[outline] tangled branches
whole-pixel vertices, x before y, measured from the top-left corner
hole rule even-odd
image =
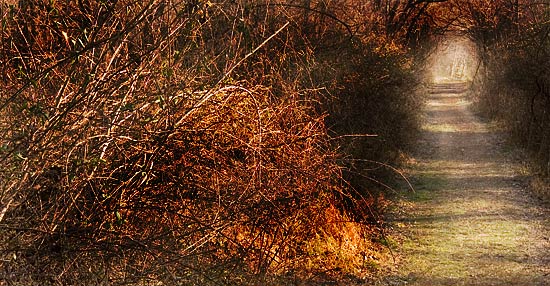
[[[237,1],[213,4],[208,1],[68,1],[62,2],[33,0],[21,2],[19,6],[2,5],[0,113],[0,200],[2,204],[0,220],[1,261],[0,274],[9,282],[56,284],[143,283],[157,280],[169,284],[253,284],[271,274],[285,275],[294,270],[308,271],[347,267],[351,273],[362,267],[369,244],[365,225],[373,200],[364,200],[365,190],[355,191],[345,180],[340,148],[330,136],[327,122],[338,122],[338,116],[351,112],[327,114],[329,99],[347,91],[346,106],[352,109],[354,99],[362,97],[346,124],[364,115],[355,111],[369,108],[379,114],[390,114],[354,88],[364,90],[377,84],[351,84],[392,68],[397,75],[402,66],[389,45],[367,55],[369,36],[354,44],[349,39],[351,26],[339,17],[347,13],[331,13],[324,8],[295,9],[294,5],[275,5]],[[347,65],[341,61],[332,65],[328,59],[333,51],[319,51],[329,39],[348,41],[349,61],[359,61],[351,69],[341,69],[333,76],[322,69]],[[375,130],[388,117],[372,116],[377,119],[354,131],[386,134]],[[386,97],[390,89],[381,89],[370,96]],[[364,61],[377,68],[369,71]],[[354,219],[350,220],[348,210],[353,209]],[[393,91],[391,101],[400,101]],[[315,37],[303,32],[316,31]],[[340,254],[344,244],[347,254]],[[330,21],[342,24],[335,28]],[[383,62],[392,56],[392,63]]]

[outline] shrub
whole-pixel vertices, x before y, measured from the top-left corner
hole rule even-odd
[[[359,275],[364,266],[365,252],[370,251],[369,235],[375,202],[362,184],[349,184],[345,179],[355,173],[364,173],[363,168],[344,163],[367,157],[372,162],[396,157],[376,154],[396,152],[405,142],[414,118],[407,115],[415,99],[399,96],[410,68],[399,48],[388,41],[354,36],[342,17],[352,17],[349,6],[300,5],[242,1],[214,3],[207,1],[58,1],[28,0],[16,6],[2,5],[0,112],[0,179],[2,263],[0,273],[9,283],[36,284],[127,284],[160,281],[167,284],[266,284],[273,275],[285,277],[297,270],[305,280],[308,273],[322,272],[335,268]],[[374,141],[348,142],[340,139],[349,133],[379,135]]]

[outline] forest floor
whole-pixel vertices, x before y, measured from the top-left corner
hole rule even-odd
[[[390,217],[393,230],[388,240],[397,261],[381,268],[391,268],[379,285],[485,285],[550,285],[550,209],[527,192],[528,172],[519,158],[518,152],[508,146],[501,131],[493,124],[485,122],[472,112],[471,105],[460,84],[438,84],[431,87],[424,112],[425,118],[417,150],[411,159],[408,171],[416,191],[402,196]]]

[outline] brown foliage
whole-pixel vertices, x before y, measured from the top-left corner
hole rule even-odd
[[[374,25],[350,25],[359,16],[350,8],[353,1],[274,5],[269,2],[230,1],[213,4],[208,1],[48,1],[32,0],[13,6],[2,5],[2,18],[0,66],[2,73],[0,112],[0,198],[3,212],[1,223],[2,264],[0,273],[7,281],[24,283],[65,284],[134,283],[150,281],[201,284],[253,284],[269,276],[299,269],[302,273],[352,265],[346,271],[359,271],[368,242],[366,221],[372,219],[374,204],[363,184],[347,184],[342,175],[364,172],[341,159],[346,157],[387,160],[393,156],[375,154],[393,152],[403,146],[414,125],[407,111],[415,104],[414,97],[399,97],[409,65],[396,42],[373,36]],[[361,248],[346,245],[348,254],[339,257],[337,262],[321,259],[314,249],[321,249],[334,257],[337,247],[318,246],[331,240],[344,241],[347,235]],[[379,141],[355,143],[331,137],[352,133],[378,134]],[[340,234],[337,226],[346,226],[351,230]]]

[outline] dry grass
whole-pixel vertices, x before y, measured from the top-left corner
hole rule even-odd
[[[530,183],[530,187],[538,198],[542,201],[547,204],[550,203],[550,183],[548,179],[545,179],[541,177],[535,177]]]

